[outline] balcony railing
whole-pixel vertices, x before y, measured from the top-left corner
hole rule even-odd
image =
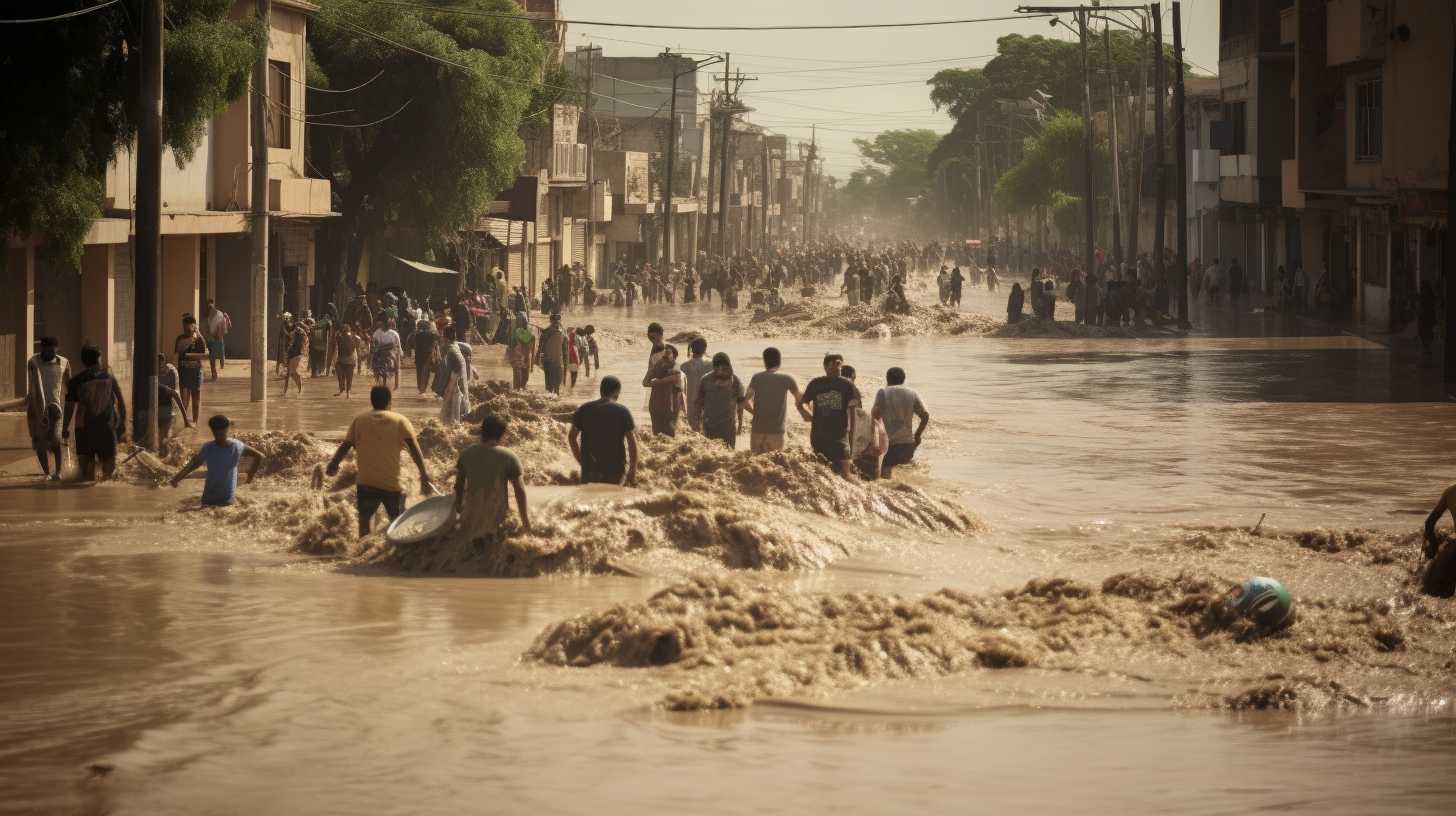
[[[551,182],[582,182],[586,181],[587,146],[583,144],[534,140],[527,142],[526,171],[533,173],[545,169]]]

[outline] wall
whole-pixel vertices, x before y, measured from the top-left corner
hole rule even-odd
[[[1394,6],[1395,14],[1391,21],[1392,26],[1406,24],[1412,33],[1408,42],[1392,40],[1388,42],[1383,85],[1385,156],[1381,186],[1390,189],[1407,188],[1446,189],[1448,164],[1447,135],[1449,131],[1454,30],[1456,25],[1456,4],[1448,0],[1404,0]]]
[[[0,282],[8,295],[0,305],[0,346],[9,347],[10,359],[0,360],[0,393],[17,396],[25,394],[25,363],[33,352],[35,336],[34,331],[35,280],[33,267],[34,247],[10,247],[4,268],[0,268]]]
[[[209,247],[215,257],[216,287],[212,295],[220,309],[228,313],[232,320],[233,329],[226,342],[226,351],[229,359],[246,359],[250,356],[251,308],[251,260],[250,235],[218,235]]]
[[[198,314],[198,300],[200,277],[200,236],[194,235],[165,236],[162,242],[161,285],[161,302],[158,317],[158,335],[159,349],[170,356],[174,341],[181,331],[181,320],[184,313]]]
[[[299,82],[305,76],[306,40],[307,18],[301,13],[274,4],[270,15],[269,60],[289,63],[292,78],[290,122],[290,146],[286,149],[268,148],[269,178],[302,178],[306,175],[304,161],[304,123],[306,112],[304,88]]]
[[[1336,110],[1344,100],[1343,82],[1337,72],[1328,69],[1326,50],[1326,0],[1298,0],[1299,27],[1296,57],[1297,62],[1296,131],[1299,190],[1330,190],[1345,187],[1345,141],[1347,132],[1344,118]]]

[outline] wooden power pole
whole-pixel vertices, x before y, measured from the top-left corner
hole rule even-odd
[[[1175,293],[1174,301],[1179,319],[1184,326],[1188,325],[1188,166],[1188,151],[1186,139],[1184,61],[1181,27],[1181,3],[1177,0],[1172,1],[1173,40],[1176,59],[1174,93],[1176,164],[1177,168],[1176,211],[1176,258],[1177,268],[1170,277]]]
[[[163,101],[163,0],[146,0],[142,8],[141,85],[141,116],[138,129],[135,260],[134,346],[132,380],[133,441],[141,445],[159,447],[157,415],[161,247],[161,212]]]
[[[269,63],[266,45],[254,68],[250,128],[251,150],[251,194],[250,361],[250,400],[263,402],[267,394],[268,328],[268,269],[269,243],[267,121]],[[257,14],[263,30],[267,32],[270,26],[271,0],[257,0]]]
[[[1163,279],[1166,226],[1166,208],[1167,194],[1165,154],[1166,150],[1165,111],[1167,95],[1162,22],[1160,4],[1155,3],[1150,7],[1154,33],[1153,42],[1154,50],[1152,55],[1155,75],[1154,140],[1155,201],[1152,269],[1156,279]],[[1151,281],[1142,281],[1144,287],[1151,285]]]

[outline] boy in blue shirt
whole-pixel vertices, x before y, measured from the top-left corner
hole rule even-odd
[[[250,483],[267,457],[238,440],[229,438],[230,421],[225,415],[215,415],[207,422],[214,435],[214,441],[203,444],[196,455],[169,481],[172,487],[177,487],[181,481],[200,466],[207,465],[207,471],[201,501],[203,507],[219,507],[234,504],[237,482],[238,468],[242,458],[247,455],[252,460],[244,483]]]

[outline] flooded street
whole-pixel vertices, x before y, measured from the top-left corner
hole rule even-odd
[[[20,427],[6,426],[0,520],[0,811],[22,813],[407,813],[473,810],[519,813],[903,812],[913,807],[982,811],[1219,813],[1279,809],[1348,813],[1448,813],[1456,793],[1455,655],[1447,599],[1422,627],[1445,635],[1435,657],[1408,668],[1404,651],[1363,663],[1337,654],[1326,664],[1362,702],[1294,712],[1225,709],[1224,697],[1311,666],[1275,651],[1203,651],[1173,642],[1125,653],[1090,636],[1070,644],[1079,661],[831,684],[802,695],[769,695],[742,709],[675,713],[658,704],[679,679],[665,668],[564,668],[522,658],[545,629],[579,614],[645,600],[680,577],[563,576],[509,579],[384,575],[299,555],[251,529],[195,519],[196,481],[175,491],[131,485],[38,489]],[[752,572],[747,579],[787,594],[999,592],[1055,576],[1093,583],[1127,571],[1279,577],[1297,597],[1375,601],[1400,594],[1404,575],[1381,561],[1250,537],[1229,529],[1372,531],[1415,532],[1456,461],[1455,406],[1423,390],[1413,364],[1371,341],[1345,335],[1286,336],[1311,327],[1260,322],[1219,337],[1059,340],[927,336],[884,340],[747,337],[742,317],[702,304],[566,316],[635,340],[603,349],[604,371],[625,380],[624,400],[647,426],[640,382],[648,320],[708,335],[711,352],[728,351],[745,381],[765,344],[784,349],[784,369],[805,383],[831,349],[860,369],[859,389],[872,395],[890,365],[904,366],[933,416],[919,460],[902,478],[984,520],[985,531],[960,534],[878,526],[822,570]],[[264,412],[246,402],[247,379],[231,368],[221,384],[205,384],[203,413],[228,412],[240,430],[305,430],[332,444],[366,400],[340,405],[328,380],[312,380],[303,402],[272,400]],[[417,418],[438,410],[406,384],[396,408]],[[495,348],[476,349],[484,377],[507,377]],[[974,289],[965,308],[995,314],[999,302]],[[595,377],[562,398],[573,403],[595,396]],[[781,524],[814,525],[807,516],[786,514]]]

